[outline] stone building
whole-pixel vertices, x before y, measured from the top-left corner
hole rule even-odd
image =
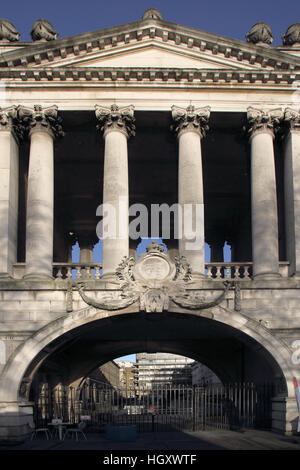
[[[32,28],[32,41],[24,42],[9,20],[0,20],[0,77],[1,83],[0,148],[0,439],[25,439],[29,434],[33,416],[32,383],[42,377],[50,384],[78,385],[92,370],[114,358],[141,351],[173,353],[190,357],[208,366],[223,382],[270,381],[275,385],[272,401],[272,430],[289,433],[296,429],[298,415],[292,377],[299,376],[300,294],[300,188],[298,178],[300,170],[300,116],[299,112],[300,50],[299,22],[288,28],[281,46],[272,46],[272,30],[263,22],[252,26],[245,42],[168,22],[156,9],[150,9],[138,21],[61,39],[49,21],[38,20]],[[160,224],[160,229],[171,226],[170,234],[162,233],[168,252],[155,243],[137,261],[133,256],[140,237],[130,239],[128,219],[138,215],[135,204],[158,211],[157,204],[176,205],[185,211],[178,225],[171,215],[169,224]],[[95,263],[91,256],[94,244],[98,241],[96,229],[102,213],[98,206],[107,203],[116,217],[119,237],[107,232],[103,242],[103,263]],[[73,265],[69,254],[76,240],[80,247],[80,262]],[[231,246],[231,263],[224,263],[221,249],[225,241]],[[211,261],[204,260],[204,240],[211,246]]]
[[[118,389],[122,386],[120,374],[121,374],[121,369],[119,365],[116,361],[109,361],[93,371],[89,376],[90,381],[93,382],[114,387],[112,388]]]
[[[116,360],[114,361],[120,368],[119,374],[120,376],[120,387],[126,390],[132,390],[137,386],[138,380],[137,368],[135,363],[133,362],[120,360]]]
[[[200,385],[202,386],[216,384],[221,384],[220,380],[212,370],[211,370],[206,366],[205,365],[198,362],[194,362],[191,366],[192,384],[193,385]]]
[[[140,387],[149,387],[158,385],[173,384],[177,384],[192,385],[192,371],[191,367],[194,362],[193,360],[183,356],[174,354],[157,352],[155,353],[139,353],[136,355],[138,375],[138,383]]]

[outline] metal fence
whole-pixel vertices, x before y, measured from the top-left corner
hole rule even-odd
[[[82,415],[90,416],[89,429],[96,431],[102,431],[106,424],[136,424],[138,431],[143,432],[155,431],[220,429],[257,428],[267,429],[271,427],[271,408],[272,388],[271,384],[257,385],[250,383],[244,383],[224,385],[198,386],[189,386],[169,384],[152,386],[151,388],[137,387],[130,389],[118,389],[106,384],[89,382],[78,388],[59,386],[51,391],[46,383],[41,388],[35,404],[35,421],[38,426],[47,424],[54,418],[62,418],[64,422],[76,423],[80,421]]]

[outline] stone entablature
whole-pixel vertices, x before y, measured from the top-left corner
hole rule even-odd
[[[263,70],[250,71],[248,70],[217,70],[205,69],[199,70],[191,69],[167,68],[159,69],[154,67],[149,70],[134,67],[117,69],[104,67],[99,68],[87,67],[78,67],[53,69],[44,67],[40,70],[36,69],[12,68],[0,68],[0,79],[7,80],[15,85],[27,82],[38,85],[41,82],[47,82],[47,86],[57,86],[57,82],[67,88],[78,82],[85,82],[90,86],[101,86],[106,87],[111,86],[111,83],[119,83],[127,87],[135,87],[141,84],[145,87],[152,88],[154,84],[162,84],[169,87],[176,88],[185,83],[192,87],[198,87],[204,84],[215,88],[217,83],[223,85],[235,83],[238,87],[239,84],[247,84],[250,88],[260,85],[271,83],[281,88],[284,84],[292,94],[291,84],[300,79],[300,72],[291,71]]]

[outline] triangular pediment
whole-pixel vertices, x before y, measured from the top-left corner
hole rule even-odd
[[[50,65],[52,67],[89,67],[93,68],[104,67],[114,67],[147,68],[151,67],[158,68],[163,68],[204,69],[235,69],[244,69],[257,70],[256,65],[245,64],[241,64],[235,60],[215,56],[210,53],[206,53],[200,51],[186,50],[186,48],[174,46],[153,41],[143,41],[143,43],[129,46],[125,45],[99,51],[93,54],[88,54],[82,57],[57,60]]]
[[[51,77],[51,70],[64,74],[73,69],[75,80],[78,75],[78,70],[98,70],[101,75],[101,69],[135,69],[137,74],[139,69],[146,69],[179,70],[218,72],[249,73],[293,73],[300,69],[300,58],[267,45],[256,45],[210,33],[182,26],[159,19],[148,19],[129,24],[47,42],[37,42],[29,43],[23,47],[2,53],[0,61],[0,71],[7,69],[19,70],[25,80],[30,70],[35,74],[45,69],[45,75]],[[249,80],[256,80],[256,76],[252,75]],[[230,74],[225,79],[230,81]]]

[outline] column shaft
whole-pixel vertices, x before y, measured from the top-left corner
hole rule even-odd
[[[254,132],[251,138],[251,189],[252,211],[252,240],[253,262],[253,272],[254,276],[279,276],[278,239],[278,225],[277,202],[273,140],[273,136],[271,132]]]
[[[290,130],[286,137],[284,155],[284,182],[285,204],[286,248],[287,259],[290,263],[289,270],[289,276],[293,275],[300,276],[300,127],[296,130]]]
[[[179,172],[178,176],[179,184],[178,193],[179,199],[179,203],[182,208],[182,237],[179,241],[179,252],[181,256],[185,256],[188,260],[194,273],[204,273],[204,209],[203,188],[202,167],[201,138],[199,132],[189,131],[185,131],[179,135]]]
[[[96,116],[100,123],[99,127],[104,133],[105,144],[104,163],[103,198],[104,219],[109,215],[113,217],[113,222],[114,230],[106,236],[102,235],[103,241],[103,277],[112,280],[115,278],[116,269],[121,262],[123,258],[129,256],[129,199],[128,176],[128,161],[127,140],[130,136],[135,134],[134,117],[133,106],[120,108],[115,104],[108,108],[96,105]],[[103,233],[105,227],[103,223]]]
[[[210,262],[224,262],[224,243],[222,242],[214,242],[210,243]]]
[[[114,274],[123,257],[129,255],[128,223],[129,225],[128,168],[127,143],[127,138],[124,133],[113,130],[105,133],[105,154],[104,171],[103,204],[109,204],[114,208],[116,227],[116,238],[107,238],[103,239],[103,275],[110,275]]]
[[[201,140],[208,128],[207,124],[210,114],[210,107],[196,108],[190,104],[186,109],[172,106],[172,116],[175,123],[172,128],[178,134],[179,150],[178,196],[181,209],[181,215],[179,235],[179,254],[187,259],[192,269],[193,278],[204,277],[205,260],[204,243],[204,204],[203,187],[202,164]]]
[[[17,142],[11,126],[7,125],[0,128],[0,213],[1,217],[0,232],[0,277],[11,277],[13,274],[13,265],[17,260],[17,239],[18,217],[18,189],[19,167],[19,151]]]
[[[30,140],[30,150],[28,180],[27,211],[26,226],[26,268],[25,277],[52,277],[53,247],[54,194],[54,172],[53,135],[47,130],[38,125],[31,131]]]

